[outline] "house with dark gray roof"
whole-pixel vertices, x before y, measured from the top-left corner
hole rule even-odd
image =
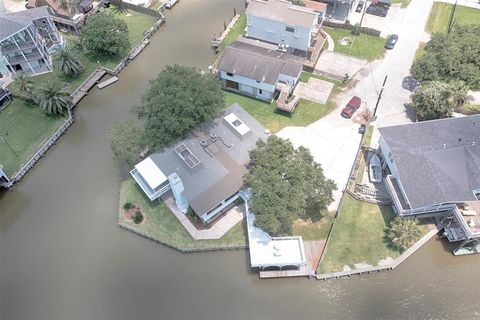
[[[445,234],[450,241],[463,241],[461,246],[455,251],[460,254],[466,253],[466,246],[472,250],[480,249],[480,115],[465,117],[435,120],[396,126],[380,128],[379,151],[387,174],[385,179],[388,192],[392,198],[395,211],[402,217],[436,218],[439,228],[445,229]]]
[[[0,70],[3,74],[10,75],[14,75],[19,72],[27,74],[34,75],[52,71],[52,64],[51,53],[62,44],[62,38],[58,33],[56,28],[50,17],[50,13],[47,7],[40,7],[35,9],[9,13],[0,13]]]
[[[270,0],[266,1],[258,0],[250,0],[245,13],[247,20],[247,32],[246,36],[279,45],[283,45],[293,50],[298,50],[306,54],[310,48],[313,48],[323,20],[324,12],[304,7],[293,5],[290,1],[284,0]]]
[[[226,47],[218,65],[219,75],[224,88],[267,101],[272,101],[276,90],[281,91],[280,85],[284,84],[291,92],[294,86],[298,83],[303,66],[296,57],[287,53],[258,46],[242,41],[236,41],[231,45]]]
[[[132,176],[152,202],[167,192],[172,192],[177,208],[185,214],[190,207],[206,225],[217,218],[233,205],[239,194],[249,161],[249,151],[256,147],[256,143],[259,139],[266,140],[269,135],[263,126],[239,105],[235,104],[220,113],[214,120],[203,124],[188,134],[186,138],[163,150],[152,154],[134,167],[131,171]]]

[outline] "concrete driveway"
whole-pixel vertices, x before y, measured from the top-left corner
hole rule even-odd
[[[398,19],[401,19],[402,13],[401,4],[393,4],[390,8],[386,17],[381,17],[365,13],[362,23],[362,27],[368,27],[377,30],[381,32],[380,37],[386,38],[390,34],[394,33],[394,30],[397,30],[395,26]],[[359,23],[361,19],[362,13],[353,12],[350,17],[351,24]],[[371,3],[367,2],[366,7]],[[354,7],[356,8],[356,4]]]
[[[398,18],[391,31],[399,35],[399,40],[394,50],[389,50],[383,59],[368,63],[354,78],[359,81],[354,88],[337,97],[338,107],[330,114],[306,127],[286,127],[277,134],[279,137],[290,139],[295,146],[301,145],[308,148],[317,162],[321,164],[326,176],[336,182],[338,190],[334,193],[335,201],[329,207],[330,211],[336,209],[349,177],[361,136],[358,133],[359,124],[349,119],[343,119],[340,115],[340,110],[354,94],[362,98],[362,108],[368,108],[373,110],[384,79],[388,75],[383,95],[377,110],[377,119],[373,124],[378,127],[408,123],[412,121],[411,115],[408,111],[411,92],[402,87],[403,79],[408,76],[415,52],[424,37],[424,29],[433,0],[412,0],[408,8],[400,10]],[[378,140],[378,133],[375,129],[373,141]]]
[[[334,86],[332,82],[320,80],[312,77],[307,83],[299,82],[295,88],[294,93],[297,96],[301,98],[322,104],[326,104],[329,96]]]
[[[359,59],[348,55],[336,52],[329,51],[327,50],[322,53],[319,58],[315,66],[315,71],[318,73],[340,80],[344,78],[345,74],[348,74],[350,77],[354,75],[362,68],[367,64],[366,60]]]

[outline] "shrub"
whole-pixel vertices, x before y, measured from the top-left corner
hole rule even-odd
[[[421,238],[422,234],[418,219],[414,218],[404,218],[396,217],[391,223],[387,233],[388,238],[394,246],[402,250],[404,250],[410,247]]]
[[[131,202],[127,202],[123,205],[123,209],[125,210],[129,210],[134,207],[132,203]]]
[[[143,214],[139,211],[137,211],[134,216],[133,218],[133,222],[136,224],[140,224],[143,220]]]

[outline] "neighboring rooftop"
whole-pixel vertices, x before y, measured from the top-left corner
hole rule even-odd
[[[38,8],[16,12],[6,13],[0,13],[0,41],[1,41],[13,35],[29,26],[32,22],[34,20],[47,17],[50,15],[47,7],[38,7]]]
[[[183,195],[188,201],[190,205],[199,216],[209,211],[225,199],[239,190],[243,183],[243,176],[246,171],[246,166],[249,161],[249,151],[255,148],[259,138],[264,140],[268,137],[263,126],[242,108],[238,104],[234,104],[219,114],[217,118],[210,122],[204,124],[194,130],[183,140],[165,149],[161,152],[154,153],[150,157],[166,177],[175,172],[182,180],[185,189]],[[250,129],[251,134],[240,136],[224,118],[233,113],[239,121]],[[188,159],[195,159],[195,165],[191,165],[190,161],[185,161],[179,156],[178,151],[182,154],[178,146],[183,150],[188,150]]]
[[[276,21],[280,21],[297,26],[302,26],[308,28],[315,24],[318,18],[318,14],[313,10],[308,8],[295,5],[288,1],[284,0],[271,0],[267,1],[255,0],[251,0],[246,10],[246,15],[254,16]]]
[[[30,8],[35,8],[43,6],[47,6],[51,8],[55,13],[55,14],[66,17],[72,17],[77,14],[80,13],[79,10],[81,6],[86,7],[94,2],[91,0],[74,0],[68,1],[66,6],[62,5],[64,2],[57,0],[28,0],[26,7]]]
[[[400,180],[412,208],[416,208],[439,203],[477,200],[472,190],[480,189],[480,115],[473,116],[427,121],[403,125],[380,128],[380,132],[390,148],[400,176]]]
[[[257,46],[245,42],[237,41],[231,45],[226,47],[223,55],[219,63],[218,68],[220,70],[270,84],[275,85],[280,74],[284,74],[289,76],[296,77],[300,74],[303,67],[301,63],[291,58],[291,55]]]

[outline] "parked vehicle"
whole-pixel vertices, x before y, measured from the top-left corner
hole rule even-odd
[[[398,40],[398,35],[392,34],[394,35],[390,35],[387,39],[385,46],[386,49],[390,49],[390,50],[394,48],[396,43]]]
[[[372,0],[371,4],[378,7],[382,7],[388,10],[390,8],[391,4],[391,0]]]
[[[346,118],[351,118],[351,117],[359,108],[361,104],[361,98],[355,96],[350,99],[350,100],[343,110],[342,109],[341,115]]]
[[[364,5],[364,1],[359,1],[359,2],[356,8],[356,12],[359,13],[362,11]]]
[[[382,17],[386,17],[388,10],[382,7],[378,6],[371,5],[366,9],[366,13]]]

